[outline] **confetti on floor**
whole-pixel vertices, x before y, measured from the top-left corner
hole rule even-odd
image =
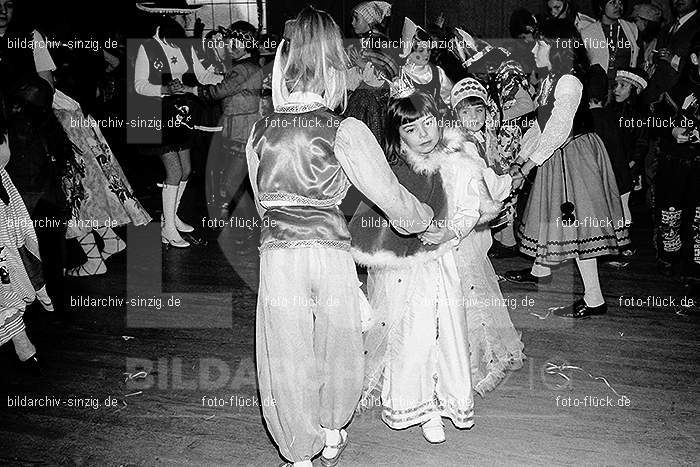
[[[614,393],[619,397],[625,397],[627,396],[620,395],[609,383],[605,377],[599,376],[594,376],[583,369],[579,367],[566,364],[558,365],[547,361],[545,370],[547,374],[553,375],[557,375],[565,379],[567,382],[572,379],[563,373],[564,370],[573,370],[580,371],[586,374],[591,378],[595,380],[602,380],[610,390]],[[561,389],[564,387],[562,385],[557,389]]]

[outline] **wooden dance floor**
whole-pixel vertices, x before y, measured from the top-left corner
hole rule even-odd
[[[18,371],[11,345],[1,348],[2,398],[0,405],[0,465],[277,465],[280,460],[266,432],[260,410],[255,381],[254,346],[257,252],[242,228],[225,229],[220,239],[211,234],[209,246],[161,252],[157,223],[145,229],[127,231],[128,251],[110,259],[106,276],[67,280],[69,304],[66,315],[31,310],[25,315],[29,333],[46,368],[39,378]],[[601,283],[610,308],[607,316],[574,323],[552,315],[551,308],[570,304],[581,292],[581,284],[572,264],[556,270],[552,284],[538,288],[502,283],[516,329],[521,330],[528,360],[522,369],[511,374],[496,390],[475,401],[476,426],[468,431],[459,431],[447,422],[445,444],[428,445],[417,428],[393,432],[380,421],[378,408],[357,415],[349,428],[350,442],[340,465],[621,465],[698,465],[700,458],[699,309],[682,300],[687,292],[677,283],[656,273],[647,227],[636,233],[639,252],[626,270],[600,265]],[[497,272],[529,265],[526,258],[494,261]]]

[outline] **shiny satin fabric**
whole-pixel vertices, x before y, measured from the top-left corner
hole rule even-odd
[[[260,159],[256,181],[261,205],[267,208],[260,243],[279,242],[317,241],[332,244],[336,242],[345,243],[349,249],[350,236],[345,219],[338,206],[345,196],[351,184],[336,157],[334,151],[335,137],[342,118],[323,108],[303,113],[275,113],[259,121],[254,128],[253,147]]]

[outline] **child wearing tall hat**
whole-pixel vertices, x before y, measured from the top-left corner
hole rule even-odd
[[[424,30],[407,17],[405,21],[402,36],[403,52],[400,57],[406,60],[401,69],[413,83],[417,90],[431,96],[439,107],[441,111],[446,110],[450,103],[450,95],[453,84],[441,67],[430,62],[431,53],[434,43],[430,35]]]

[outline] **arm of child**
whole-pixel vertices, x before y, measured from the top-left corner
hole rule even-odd
[[[405,188],[401,185],[387,163],[384,153],[374,136],[366,125],[357,119],[350,117],[342,121],[337,131],[335,143],[335,151],[336,157],[349,179],[357,189],[380,208],[393,223],[397,229],[407,234],[425,231],[433,217],[432,208],[420,202]]]
[[[246,156],[248,168],[248,173],[250,182],[253,192],[255,205],[260,218],[262,219],[265,213],[265,209],[260,205],[257,181],[257,175],[259,164],[259,157],[252,144],[253,133],[252,131],[246,145]]]
[[[465,183],[463,183],[460,190],[458,190],[456,201],[456,211],[449,223],[448,227],[455,235],[459,239],[463,238],[471,232],[476,226],[480,217],[480,199],[477,186],[477,181],[473,179],[465,179]]]
[[[569,136],[573,126],[573,119],[581,99],[583,86],[579,80],[570,75],[564,75],[558,80],[554,93],[554,107],[542,133],[538,143],[532,154],[529,155],[529,159],[537,165],[541,165],[552,156],[556,149],[563,145]]]
[[[521,148],[516,161],[520,164],[529,159],[537,147],[541,134],[539,126],[535,121],[532,126],[526,131],[522,138],[521,143]]]
[[[144,96],[159,97],[162,95],[162,87],[159,85],[155,85],[149,82],[149,66],[150,68],[149,59],[143,45],[140,45],[138,51],[135,66],[134,88],[137,93]]]
[[[206,95],[209,100],[221,100],[227,97],[243,92],[245,83],[250,80],[252,74],[250,68],[243,66],[236,66],[226,73],[225,78],[219,84],[207,86],[206,89]],[[259,88],[263,88],[261,84]]]
[[[205,69],[196,53],[194,46],[191,46],[191,56],[195,75],[199,83],[205,85],[212,85],[219,84],[223,79],[222,75],[216,74],[212,69]]]
[[[451,81],[447,76],[444,70],[439,66],[435,67],[438,69],[440,85],[441,89],[440,90],[440,94],[443,101],[448,105],[450,105],[451,92],[454,85]]]

